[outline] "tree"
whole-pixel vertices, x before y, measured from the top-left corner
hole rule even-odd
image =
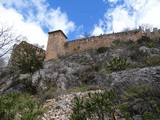
[[[10,66],[15,67],[19,67],[17,68],[21,70],[21,73],[32,73],[39,69],[43,67],[43,62],[45,55],[45,51],[43,49],[31,44],[27,43],[26,41],[22,41],[20,44],[15,47],[12,53],[10,61]]]
[[[22,36],[18,35],[16,35],[12,26],[10,27],[3,23],[0,23],[0,58],[4,57],[6,54],[10,53],[10,51],[11,51],[14,44],[20,41]]]

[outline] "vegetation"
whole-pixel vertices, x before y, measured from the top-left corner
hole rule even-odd
[[[106,91],[98,93],[89,94],[83,97],[76,97],[73,106],[73,113],[70,117],[70,120],[79,120],[94,119],[103,120],[108,119],[115,120],[115,115],[118,111],[125,119],[129,120],[133,120],[133,116],[139,115],[143,120],[154,120],[160,117],[160,87],[159,83],[154,84],[154,82],[151,84],[127,84],[128,81],[124,81],[127,83],[118,83],[118,89],[115,89],[116,85],[111,86],[110,91]],[[103,81],[95,81],[97,80],[106,79],[107,75],[102,71],[104,70],[107,74],[118,71],[125,70],[129,68],[136,68],[156,66],[160,65],[160,58],[159,53],[153,54],[149,51],[141,50],[140,47],[144,45],[147,50],[159,50],[160,44],[160,40],[152,40],[146,36],[144,36],[135,42],[133,41],[122,41],[118,40],[114,41],[112,47],[100,47],[92,52],[88,58],[88,53],[84,56],[71,58],[75,62],[79,62],[72,66],[79,69],[79,71],[72,74],[77,80],[77,84],[80,87],[74,87],[69,89],[64,92],[64,94],[75,92],[81,92],[100,89],[100,88],[94,84],[103,84]],[[25,94],[10,93],[6,95],[0,95],[0,119],[5,120],[38,120],[44,109],[42,107],[43,104],[36,99],[32,96]],[[19,45],[21,45],[21,49],[17,49],[15,53],[17,55],[15,60],[13,63],[13,67],[16,71],[16,66],[21,72],[19,73],[26,73],[33,74],[37,70],[43,67],[43,61],[44,57],[41,53],[37,52],[35,48],[29,44],[23,43]],[[25,93],[29,93],[33,95],[37,95],[37,90],[32,84],[31,80],[28,78],[24,80],[19,80],[18,75],[16,76],[10,87],[23,86],[23,89],[19,92]],[[43,100],[49,99],[55,97],[57,93],[57,88],[55,80],[50,80],[55,82],[51,83],[48,90],[39,93],[39,97]],[[56,70],[61,74],[65,75],[70,79],[67,75],[67,69],[59,70],[57,66]],[[62,63],[69,67],[70,58],[63,56],[61,59],[65,59],[69,61]],[[7,72],[0,72],[0,78],[2,78],[8,74]],[[3,66],[3,60],[0,59],[0,67]],[[82,71],[79,65],[79,63],[83,66]],[[66,48],[68,44],[66,42],[65,46]],[[87,52],[89,53],[89,49]],[[100,76],[101,78],[97,78]]]
[[[116,57],[111,60],[106,62],[105,63],[103,66],[103,69],[108,72],[113,72],[117,71],[124,70],[128,67],[129,64],[125,58],[120,57]]]
[[[120,112],[125,119],[129,120],[133,120],[132,117],[136,115],[140,115],[144,120],[155,120],[155,118],[159,118],[160,114],[160,100],[159,102],[160,95],[159,90],[160,92],[160,86],[158,85],[132,85],[124,89],[120,90],[121,92],[119,93],[111,91],[107,91],[99,93],[88,94],[87,96],[81,98],[77,97],[76,96],[73,108],[73,112],[70,118],[70,120],[84,120],[88,118],[91,119],[96,119],[101,120],[108,119],[115,120],[115,116],[114,116],[117,110],[120,110]]]
[[[150,38],[146,36],[142,36],[141,38],[137,40],[137,43],[141,46],[145,46],[149,48],[155,47],[154,46],[154,41],[150,39]]]
[[[9,26],[4,23],[0,23],[0,59],[9,53],[10,53],[14,44],[19,42],[22,38],[22,36],[18,35],[17,36],[14,32],[14,30],[12,26]]]
[[[32,81],[29,79],[21,80],[18,79],[14,80],[10,86],[11,87],[15,87],[19,85],[23,85],[23,88],[21,88],[21,92],[29,93],[29,94],[33,95],[37,94],[37,90],[35,86],[32,85]]]
[[[108,50],[110,49],[107,47],[102,46],[104,47],[100,47],[97,49],[97,53],[103,53],[107,51]]]
[[[116,119],[114,117],[115,108],[114,107],[114,95],[112,91],[109,92],[95,93],[91,94],[91,93],[86,96],[86,100],[85,98],[80,98],[76,97],[75,99],[75,103],[73,109],[73,113],[70,118],[70,120],[84,120],[88,118],[93,119],[97,118],[99,120],[103,120],[108,117],[114,118],[112,120]]]
[[[35,47],[26,42],[23,41],[19,46],[19,47],[14,50],[14,55],[12,56],[16,57],[12,59],[15,61],[12,61],[12,66],[14,66],[19,67],[17,68],[21,70],[21,73],[32,73],[39,69],[43,67],[44,54],[40,52],[39,52],[35,49],[38,47]],[[42,50],[42,48],[39,49]]]
[[[137,114],[142,115],[145,120],[149,120],[149,118],[154,120],[153,118],[158,118],[160,115],[160,104],[159,100],[160,96],[159,89],[160,91],[160,86],[158,85],[148,85],[144,84],[146,85],[133,85],[129,87],[125,90],[122,93],[120,99],[121,101],[125,101],[125,103],[128,107],[128,112],[130,113],[130,117],[131,117]]]
[[[51,99],[55,97],[57,93],[56,94],[57,90],[56,91],[57,87],[54,85],[50,85],[49,89],[46,91],[41,93],[40,92],[38,96],[40,97],[42,101],[44,101],[48,99]]]
[[[39,120],[40,116],[44,111],[43,106],[43,104],[33,97],[27,94],[23,95],[15,93],[10,93],[6,95],[0,95],[0,119],[3,120]]]

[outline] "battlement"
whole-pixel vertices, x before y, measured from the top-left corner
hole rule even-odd
[[[16,51],[21,51],[21,50],[25,44],[29,45],[30,46],[36,50],[36,53],[41,53],[43,57],[44,55],[45,57],[45,62],[53,59],[57,59],[62,56],[73,54],[79,52],[90,49],[96,49],[100,47],[109,47],[115,39],[116,40],[126,41],[130,40],[135,41],[139,39],[143,36],[146,36],[151,38],[152,39],[160,39],[160,29],[154,28],[152,29],[154,30],[147,29],[144,31],[143,32],[140,26],[139,29],[132,30],[123,32],[114,33],[106,34],[102,34],[98,36],[93,36],[85,38],[78,39],[69,41],[66,41],[67,37],[63,32],[64,31],[59,30],[53,31],[48,33],[48,42],[46,51],[38,47],[23,41],[18,45],[14,45],[12,53],[10,58],[9,63],[10,65],[15,59],[16,54],[15,56]]]
[[[136,29],[128,31],[115,33],[105,34],[97,36],[93,36],[85,38],[78,39],[69,41],[66,41],[67,38],[63,31],[59,30],[51,32],[49,32],[49,35],[47,48],[46,53],[46,57],[45,61],[51,60],[52,59],[56,59],[62,56],[71,54],[89,49],[96,49],[103,46],[107,47],[111,45],[114,40],[120,40],[124,41],[131,40],[135,41],[142,37],[143,36],[147,36],[153,39],[159,39],[160,37],[160,30],[156,29],[158,28],[153,28],[153,29],[152,33],[150,30],[142,31],[141,27],[138,28],[140,29]]]
[[[98,47],[107,46],[111,45],[112,41],[117,40],[115,39],[124,40],[137,40],[138,37],[139,39],[142,35],[141,29],[137,29],[135,30],[134,30],[126,32],[113,33],[109,34],[105,34],[97,36],[93,36],[91,37],[85,38],[69,41],[66,42],[67,37],[65,35],[61,30],[50,32],[49,33],[48,43],[46,53],[46,57],[45,61],[47,61],[51,59],[56,59],[61,56],[71,54],[82,51],[89,49],[97,49]]]
[[[23,41],[18,45],[14,45],[12,53],[10,58],[9,63],[10,65],[14,60],[16,55],[14,55],[15,51],[18,51],[22,48],[23,44],[27,44],[31,46],[35,49],[37,53],[42,53],[43,57],[45,54],[45,62],[53,59],[57,59],[62,56],[73,54],[79,52],[90,49],[96,49],[100,47],[107,47],[111,45],[114,40],[128,41],[129,40],[135,41],[139,39],[143,36],[147,36],[151,38],[152,39],[160,39],[160,29],[155,28],[154,27],[152,31],[148,29],[144,31],[143,32],[140,26],[139,29],[132,30],[123,32],[114,33],[106,34],[102,34],[98,36],[93,36],[85,38],[78,39],[69,41],[66,41],[67,37],[61,30],[53,31],[48,33],[48,42],[46,52],[42,49],[38,47]]]

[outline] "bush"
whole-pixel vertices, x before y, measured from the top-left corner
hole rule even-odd
[[[143,116],[145,120],[155,120],[155,119],[152,113],[148,112],[144,112]]]
[[[43,68],[43,64],[44,58],[45,57],[43,51],[42,53],[43,49],[42,48],[36,47],[28,43],[23,41],[23,42],[20,43],[14,50],[12,55],[13,57],[10,62],[10,66],[14,67],[18,67],[22,74],[29,73],[33,73],[38,70],[42,68]],[[37,51],[37,48],[39,48],[39,51]]]
[[[40,97],[42,101],[44,101],[48,99],[51,99],[55,97],[57,93],[55,92],[57,92],[56,87],[57,86],[53,86],[51,87],[46,91],[44,93],[40,93],[39,97]]]
[[[103,53],[105,52],[110,48],[106,47],[102,46],[104,47],[100,47],[97,49],[97,53]]]
[[[41,117],[40,116],[43,112],[43,104],[29,95],[26,94],[24,95],[19,94],[15,93],[10,93],[6,95],[0,95],[0,119],[3,120],[18,120],[16,119],[21,120],[37,120]]]
[[[139,85],[131,83],[132,84],[127,86],[123,85],[124,86],[120,89],[112,91],[107,92],[107,91],[99,93],[91,93],[86,96],[79,98],[81,97],[76,97],[72,108],[73,112],[71,116],[70,115],[70,120],[77,120],[96,119],[100,120],[109,119],[114,120],[114,115],[118,113],[117,112],[121,114],[120,116],[126,119],[127,120],[133,120],[133,116],[139,115],[142,119],[147,120],[155,120],[155,117],[159,119],[160,113],[160,100],[159,102],[160,94],[160,88],[159,84],[154,84],[150,85],[146,84],[141,84]]]
[[[21,80],[17,79],[13,81],[12,82],[10,86],[11,87],[15,87],[20,85],[21,86],[22,84],[23,88],[21,88],[22,92],[28,93],[33,95],[36,94],[37,94],[37,90],[35,86],[32,85],[32,81],[28,79],[29,80],[24,79],[26,80]]]
[[[134,60],[138,65],[137,66],[133,66],[134,68],[137,67],[141,67],[152,66],[156,66],[160,65],[160,64],[159,60],[160,62],[160,56],[155,56],[157,55],[154,56],[147,53],[143,53],[143,52],[139,50],[135,50],[135,52],[134,50],[130,56],[130,58],[133,62]]]
[[[160,94],[160,86],[158,85],[152,85],[145,84],[141,85],[133,85],[124,90],[121,90],[122,92],[119,99],[121,102],[123,106],[127,106],[127,110],[123,110],[124,115],[127,112],[129,116],[127,117],[133,117],[134,115],[138,115],[142,116],[145,120],[155,120],[152,118],[159,118],[160,114],[160,100],[159,102]],[[125,100],[125,105],[124,103]]]
[[[103,66],[103,68],[106,70],[104,71],[111,72],[117,71],[124,70],[128,67],[129,63],[128,63],[126,58],[120,57],[117,57],[113,58],[113,59],[109,61],[104,63]]]
[[[146,46],[146,47],[150,48],[154,47],[154,41],[150,39],[150,38],[146,36],[142,36],[141,38],[137,40],[137,43],[142,46]]]
[[[115,106],[114,101],[114,95],[112,91],[108,92],[104,91],[106,92],[99,93],[87,94],[89,95],[85,97],[87,98],[80,98],[76,97],[75,100],[75,102],[73,108],[73,112],[70,118],[70,120],[86,120],[87,118],[91,119],[95,119],[96,118],[100,120],[104,120],[106,118],[112,118],[112,120],[113,120],[114,116],[115,109],[114,104]]]
[[[160,65],[160,56],[148,56],[145,60],[145,61],[148,67],[149,66],[156,66]]]
[[[114,40],[112,43],[111,48],[114,49],[124,49],[125,48],[130,49],[136,46],[135,42],[131,40],[121,41],[123,40]]]

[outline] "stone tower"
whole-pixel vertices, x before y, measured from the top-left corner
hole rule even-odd
[[[49,32],[48,35],[49,35],[48,38],[48,42],[46,52],[46,56],[45,61],[48,61],[52,59],[56,59],[60,56],[64,55],[65,53],[65,43],[67,38],[65,34],[60,30],[56,30],[58,31]]]

